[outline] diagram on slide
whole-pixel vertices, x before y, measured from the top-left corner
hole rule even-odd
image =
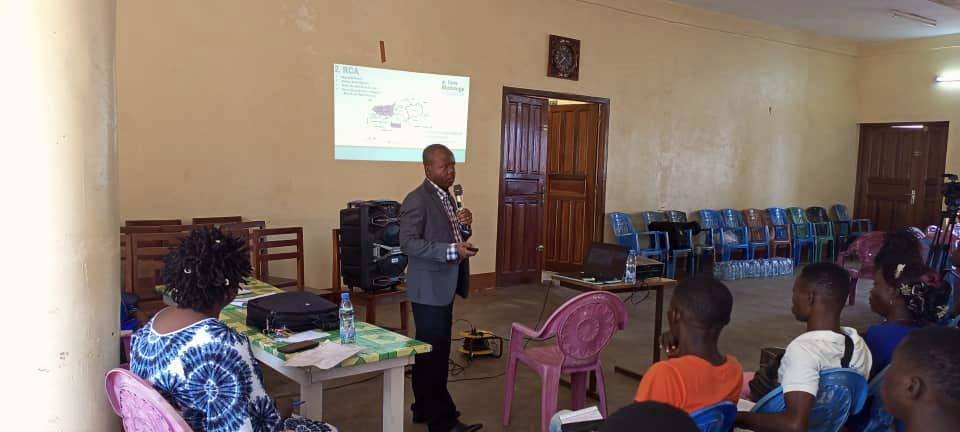
[[[430,117],[425,107],[429,102],[416,98],[403,98],[389,105],[383,104],[377,105],[373,105],[368,116],[367,121],[367,126],[383,129],[418,128],[427,128],[431,127]]]
[[[334,69],[334,119],[335,159],[418,161],[423,147],[436,143],[443,144],[453,150],[458,161],[465,161],[466,147],[469,92],[469,77],[441,75],[335,64]]]

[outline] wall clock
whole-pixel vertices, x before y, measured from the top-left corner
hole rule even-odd
[[[579,76],[580,45],[580,40],[554,35],[549,35],[548,67],[547,76],[552,77],[574,80],[578,80]]]

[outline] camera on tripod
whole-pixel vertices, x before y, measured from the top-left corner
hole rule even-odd
[[[946,180],[943,186],[943,193],[945,205],[949,211],[951,211],[955,214],[960,208],[960,178],[955,174],[944,174],[943,176]]]
[[[943,174],[944,181],[942,192],[946,209],[942,212],[940,221],[936,228],[928,260],[930,267],[945,276],[948,271],[952,269],[952,264],[950,260],[951,247],[955,241],[954,231],[960,211],[960,178],[955,174]]]

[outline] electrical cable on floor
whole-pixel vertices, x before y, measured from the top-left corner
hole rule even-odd
[[[492,379],[498,378],[505,375],[507,371],[505,371],[496,375],[490,376],[481,377],[465,378],[456,379],[452,380],[448,380],[448,383],[453,383],[467,381],[472,381]]]
[[[470,321],[466,319],[460,318],[461,319],[456,319],[453,324],[455,325],[455,324],[459,322],[463,322],[467,324],[471,330],[475,329],[475,326]]]
[[[631,304],[636,305],[638,305],[642,303],[647,300],[650,296],[651,292],[649,291],[645,293],[645,294],[643,297],[638,299]]]
[[[550,292],[553,287],[552,281],[547,285],[542,303],[542,306],[537,320],[537,324],[532,328],[535,330],[539,329],[542,324],[543,316],[547,306]],[[524,344],[525,349],[532,339],[527,339]]]
[[[452,359],[448,359],[448,376],[457,376],[464,373],[469,366],[469,361],[466,366],[461,365],[457,363]]]

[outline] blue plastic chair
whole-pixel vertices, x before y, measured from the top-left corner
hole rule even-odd
[[[669,278],[676,278],[677,266],[679,257],[685,257],[687,266],[687,275],[692,276],[695,271],[695,266],[693,252],[693,237],[692,230],[686,230],[680,234],[685,238],[687,247],[683,247],[675,242],[672,244],[669,243],[669,234],[667,234],[668,242],[668,253],[669,257],[666,263],[666,273]],[[641,219],[644,224],[644,229],[649,232],[650,224],[654,222],[667,222],[666,214],[656,211],[645,211],[640,213]]]
[[[720,213],[715,210],[707,209],[703,209],[698,212],[701,224],[704,229],[709,229],[708,241],[712,242],[715,247],[718,243],[718,237],[721,254],[721,261],[726,261],[730,260],[734,250],[742,250],[745,257],[749,254],[749,236],[745,226],[737,227],[726,227]],[[727,242],[725,234],[729,232],[736,236],[736,240]]]
[[[719,403],[693,412],[690,415],[698,427],[701,432],[728,432],[732,429],[737,412],[737,405],[728,401],[724,401]]]
[[[868,385],[866,379],[855,370],[847,368],[835,368],[821,371],[817,397],[811,412],[808,425],[808,431],[815,432],[837,432],[844,424],[848,417],[861,411],[864,407],[868,392]],[[759,413],[776,413],[785,411],[785,401],[782,388],[778,386],[758,401],[752,411]]]
[[[703,271],[703,258],[709,255],[712,259],[711,263],[716,261],[716,250],[711,241],[711,244],[699,245],[693,245],[696,263],[695,264],[695,268],[699,271]],[[669,222],[675,222],[684,223],[688,222],[687,216],[685,212],[677,210],[667,210],[663,212]],[[689,235],[693,236],[692,229]]]
[[[798,207],[791,207],[786,209],[788,219],[794,228],[793,233],[793,239],[803,241],[807,239],[812,239],[812,250],[810,254],[810,263],[819,262],[820,258],[821,243],[817,239],[815,226],[807,220],[804,210]],[[798,256],[798,260],[802,257]]]
[[[757,230],[757,234],[762,233],[762,235],[754,236],[755,230],[750,227],[746,224],[740,211],[732,209],[722,209],[721,214],[723,218],[723,224],[726,229],[736,229],[739,237],[741,229],[744,237],[738,240],[746,242],[748,246],[747,253],[747,259],[754,259],[758,248],[764,248],[767,254],[767,258],[771,258],[771,252],[769,242],[765,228],[761,231]]]
[[[944,277],[944,282],[946,282],[949,287],[949,294],[947,304],[947,309],[948,313],[946,317],[937,324],[952,327],[960,327],[960,314],[956,314],[956,299],[957,285],[960,280],[960,273],[956,270],[950,270]]]
[[[826,208],[815,206],[810,206],[805,211],[806,218],[814,227],[814,233],[817,240],[818,254],[818,261],[823,261],[824,249],[828,243],[831,262],[835,262],[839,249],[834,222],[828,217]]]
[[[639,256],[650,257],[654,257],[665,263],[667,262],[669,246],[669,239],[665,232],[655,231],[651,231],[637,232],[630,215],[620,212],[614,212],[609,215],[612,228],[616,239],[619,244],[623,246],[636,251]],[[648,236],[647,247],[641,247],[640,236]]]
[[[816,244],[816,240],[813,234],[813,228],[808,224],[804,225],[799,231],[797,225],[791,222],[787,215],[787,211],[782,208],[769,208],[768,212],[771,223],[775,226],[774,231],[776,238],[779,238],[779,232],[777,232],[779,226],[789,227],[793,250],[792,255],[795,267],[799,265],[802,255],[801,253],[803,246],[808,246],[809,254],[812,261]],[[798,233],[803,235],[798,237]]]
[[[846,245],[853,241],[857,237],[862,234],[873,231],[873,225],[871,220],[862,218],[856,219],[851,219],[848,212],[847,206],[843,204],[834,204],[831,209],[833,213],[833,218],[837,225],[837,235],[840,243]]]
[[[902,427],[889,412],[886,411],[881,397],[880,392],[886,372],[889,366],[887,366],[869,381],[868,388],[868,397],[865,405],[864,412],[860,415],[866,415],[868,419],[861,429],[859,425],[847,425],[851,432],[886,432],[890,431],[892,426],[897,425],[900,430]]]

